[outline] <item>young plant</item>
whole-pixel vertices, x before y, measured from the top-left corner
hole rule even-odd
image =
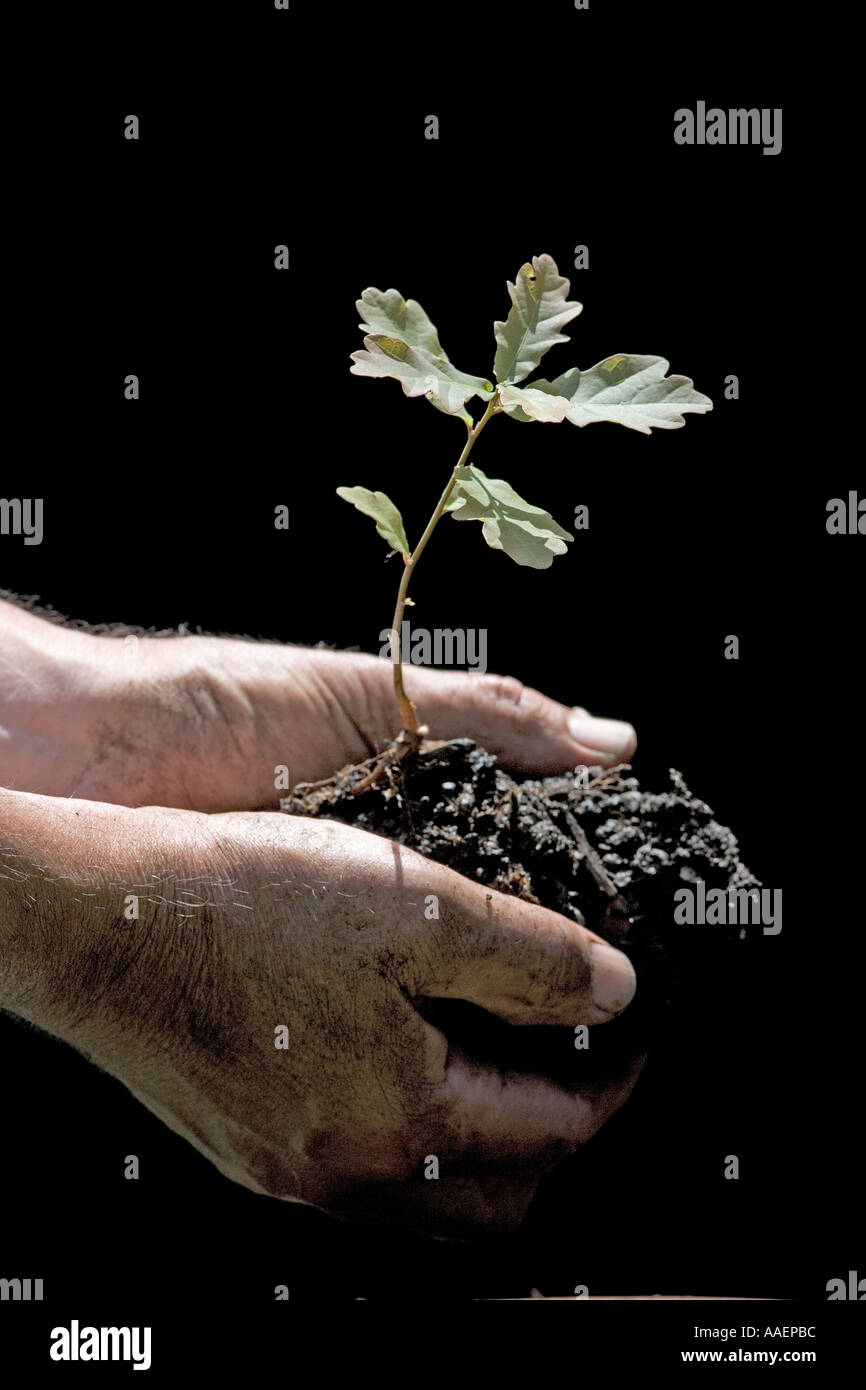
[[[455,519],[480,521],[486,544],[509,555],[517,564],[546,569],[574,538],[542,508],[526,502],[503,480],[490,478],[466,461],[479,435],[493,416],[503,414],[523,423],[568,421],[579,427],[598,421],[612,421],[647,434],[654,428],[681,428],[686,412],[705,413],[713,404],[684,376],[665,376],[670,363],[661,357],[617,353],[583,372],[573,367],[551,381],[541,377],[519,386],[552,346],[569,340],[560,330],[581,312],[582,304],[568,299],[570,284],[547,253],[521,266],[514,284],[507,283],[512,306],[505,321],[493,323],[497,348],[492,369],[496,383],[458,371],[442,349],[436,328],[416,300],[404,301],[396,290],[366,289],[355,305],[363,317],[364,349],[351,354],[354,375],[397,378],[408,397],[423,396],[441,412],[461,418],[467,429],[467,440],[419,541],[410,550],[400,511],[386,494],[359,486],[337,488],[338,494],[376,522],[377,531],[404,560],[390,638],[395,693],[404,727],[397,741],[353,791],[366,790],[389,763],[416,749],[427,732],[403,686],[401,630],[411,576],[442,515],[448,511]],[[477,396],[487,404],[477,424],[466,408],[466,401]]]

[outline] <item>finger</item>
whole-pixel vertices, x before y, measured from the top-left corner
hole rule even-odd
[[[412,666],[404,673],[404,683],[422,718],[437,738],[471,737],[515,771],[544,775],[561,772],[579,764],[600,764],[607,767],[630,759],[636,750],[637,736],[631,724],[611,719],[592,717],[583,707],[568,707],[511,677],[421,670]],[[387,698],[393,699],[393,689],[386,692]]]
[[[443,867],[440,871],[439,921],[425,923],[425,943],[414,984],[416,993],[427,997],[460,999],[476,1004],[513,1025],[567,1025],[604,1023],[621,1012],[632,999],[636,989],[635,971],[627,956],[581,925],[555,912],[482,887]]]
[[[632,1058],[604,1083],[576,1083],[572,1088],[541,1077],[493,1067],[477,1062],[458,1049],[451,1049],[441,1096],[448,1114],[448,1153],[463,1162],[489,1162],[551,1166],[588,1141],[631,1094],[645,1060],[645,1056]]]
[[[416,1174],[397,1183],[378,1183],[355,1188],[349,1197],[327,1207],[333,1213],[395,1225],[444,1238],[468,1238],[481,1232],[506,1234],[519,1227],[543,1174],[576,1148],[575,1133],[544,1135],[537,1128],[545,1113],[538,1095],[530,1097],[533,1126],[525,1125],[529,1132],[515,1138],[517,1086],[512,1084],[509,1102],[501,1103],[502,1086],[494,1084],[494,1093],[500,1097],[500,1119],[496,1124],[485,1087],[473,1079],[478,1069],[455,1051],[447,1078],[439,1094],[451,1112],[452,1124],[425,1145],[429,1152]],[[635,1084],[645,1058],[639,1056],[623,1067],[620,1074],[606,1086],[584,1086],[582,1120],[577,1138],[592,1135],[625,1100]],[[440,1160],[436,1182],[428,1182],[427,1163],[434,1154]],[[527,1086],[534,1078],[516,1078]],[[529,1120],[529,1107],[524,1107],[524,1122]]]

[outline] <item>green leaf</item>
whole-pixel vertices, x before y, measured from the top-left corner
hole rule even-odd
[[[493,394],[493,385],[487,380],[460,372],[443,356],[438,358],[422,347],[412,347],[403,340],[386,335],[374,334],[364,338],[365,350],[351,354],[353,364],[351,372],[357,375],[375,377],[389,376],[400,380],[405,395],[413,398],[424,394],[448,414],[461,414],[466,400],[474,394],[488,400]]]
[[[473,428],[475,422],[472,416],[465,408],[455,412],[451,412],[445,411],[444,407],[435,395],[429,395],[427,398],[433,406],[444,413],[450,414],[455,418],[460,419],[469,429]]]
[[[455,520],[479,520],[483,522],[483,537],[491,548],[504,550],[516,563],[538,569],[549,568],[554,555],[566,553],[566,542],[574,539],[572,535],[559,526],[545,510],[526,502],[503,480],[490,479],[477,467],[469,465],[458,469],[455,487],[445,509],[451,512]]]
[[[408,347],[435,360],[447,380],[453,380],[451,373],[465,383],[480,383],[486,389],[473,392],[488,398],[492,393],[492,384],[483,379],[465,376],[454,368],[440,344],[437,330],[419,303],[411,299],[407,301],[393,288],[383,292],[371,286],[364,291],[356,306],[363,319],[359,326],[368,335],[391,343],[402,342]],[[456,414],[471,428],[475,422],[463,408],[451,409],[445,405],[434,389],[423,393],[431,403],[446,414]],[[358,372],[353,366],[352,371],[361,375],[378,375],[394,373]],[[445,400],[453,400],[453,390],[444,391]],[[432,373],[428,364],[424,369],[426,375]],[[418,395],[418,390],[406,394]],[[354,359],[361,354],[353,354]]]
[[[560,332],[561,328],[581,312],[582,304],[567,300],[571,282],[560,276],[553,258],[545,254],[520,267],[515,284],[508,282],[508,291],[513,304],[506,321],[493,323],[497,345],[494,372],[497,381],[517,382],[526,377],[550,348],[556,344],[568,341],[568,337]]]
[[[677,375],[666,377],[670,362],[661,357],[615,354],[584,372],[572,367],[553,381],[540,379],[531,383],[531,389],[569,401],[565,418],[579,427],[598,421],[616,422],[649,435],[653,427],[667,429],[683,427],[685,413],[704,413],[714,408],[710,398],[697,391],[689,378]],[[523,422],[531,422],[531,413],[519,406],[505,412]]]
[[[544,422],[561,422],[565,417],[570,407],[569,401],[563,397],[529,387],[520,387],[509,384],[504,384],[499,387],[499,399],[504,407],[521,407],[525,416]]]
[[[366,335],[384,334],[401,340],[411,347],[423,349],[438,358],[448,360],[439,342],[437,330],[419,303],[412,299],[405,301],[396,289],[392,288],[384,292],[372,287],[364,290],[361,298],[356,303],[356,308],[366,321],[362,321],[359,326]]]
[[[408,557],[410,552],[401,515],[394,503],[381,491],[372,491],[360,486],[351,488],[343,486],[336,489],[338,495],[356,507],[359,511],[375,520],[377,532],[387,541],[391,548]]]

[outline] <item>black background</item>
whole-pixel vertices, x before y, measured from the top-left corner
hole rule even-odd
[[[446,1300],[530,1294],[679,1292],[824,1300],[827,1280],[865,1265],[854,1235],[854,1038],[861,983],[847,953],[862,922],[854,824],[843,813],[862,764],[856,696],[855,568],[863,538],[826,535],[826,501],[858,486],[850,454],[837,445],[835,420],[810,407],[820,316],[834,299],[847,245],[814,196],[832,184],[821,126],[777,55],[793,36],[774,7],[701,15],[684,5],[627,8],[593,2],[589,13],[546,2],[510,19],[479,6],[379,7],[364,15],[296,4],[284,15],[263,4],[209,18],[187,34],[157,9],[113,21],[113,61],[78,70],[59,119],[32,98],[24,103],[35,138],[33,195],[21,204],[15,265],[32,310],[19,329],[11,393],[24,444],[4,473],[3,495],[45,497],[43,545],[3,538],[1,584],[78,618],[378,649],[399,576],[371,525],[334,496],[340,483],[384,489],[401,506],[410,538],[418,535],[464,440],[462,427],[386,382],[350,376],[348,354],[362,345],[354,303],[365,286],[396,287],[428,309],[448,353],[465,371],[492,374],[493,321],[507,315],[506,281],[530,255],[550,252],[585,308],[539,370],[549,376],[620,351],[662,354],[716,403],[712,413],[648,437],[607,424],[583,430],[491,422],[472,458],[569,526],[577,503],[590,506],[590,526],[545,573],[519,568],[483,545],[477,528],[443,523],[414,581],[413,623],[487,628],[489,669],[508,672],[562,700],[632,721],[641,738],[634,770],[650,786],[674,765],[738,834],[745,862],[784,897],[784,932],[723,950],[708,940],[701,989],[681,1005],[675,1031],[651,1059],[634,1098],[583,1153],[546,1182],[522,1231],[510,1239],[463,1246],[366,1231],[235,1188],[108,1078],[56,1042],[4,1018],[5,1111],[15,1143],[4,1143],[4,1273],[42,1273],[58,1317],[104,1318],[121,1283],[127,1323],[201,1304],[265,1310],[280,1282],[295,1300]],[[709,105],[784,107],[783,151],[674,145],[672,112],[701,98]],[[140,375],[141,401],[123,400],[123,377]],[[123,117],[140,115],[141,141],[123,139]],[[141,1157],[141,1181],[122,1178],[127,1153]],[[723,1179],[724,1155],[740,1155],[740,1181]],[[571,270],[575,245],[587,244],[591,269]],[[740,661],[722,658],[726,634],[740,636]],[[290,506],[290,531],[274,531],[273,508]],[[276,244],[289,244],[291,270],[273,269]],[[427,113],[440,116],[439,142],[423,138]],[[726,374],[739,376],[740,400],[723,400]]]

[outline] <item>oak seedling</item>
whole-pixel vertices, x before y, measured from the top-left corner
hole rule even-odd
[[[415,751],[428,731],[404,689],[400,633],[412,574],[442,516],[447,512],[456,520],[481,521],[484,540],[520,565],[546,569],[574,538],[543,508],[523,500],[505,480],[490,478],[467,461],[475,442],[492,417],[503,414],[522,423],[558,423],[566,420],[581,428],[593,422],[612,421],[649,435],[652,428],[671,429],[683,426],[685,413],[706,413],[713,405],[685,376],[667,376],[669,362],[661,357],[616,353],[584,371],[573,366],[552,381],[541,377],[524,382],[550,348],[569,339],[561,330],[582,311],[582,304],[568,299],[570,282],[560,275],[552,257],[544,253],[521,266],[514,283],[507,282],[511,305],[506,321],[495,321],[494,381],[457,370],[443,350],[435,327],[417,300],[404,300],[397,290],[366,289],[357,303],[365,347],[351,354],[353,375],[396,378],[408,397],[423,396],[441,412],[460,418],[468,430],[465,444],[419,541],[410,549],[400,511],[387,494],[359,486],[338,488],[337,493],[375,521],[377,531],[404,562],[390,637],[395,693],[403,726],[400,736],[353,791],[365,791],[390,763]],[[475,396],[486,406],[477,423],[465,406]]]

